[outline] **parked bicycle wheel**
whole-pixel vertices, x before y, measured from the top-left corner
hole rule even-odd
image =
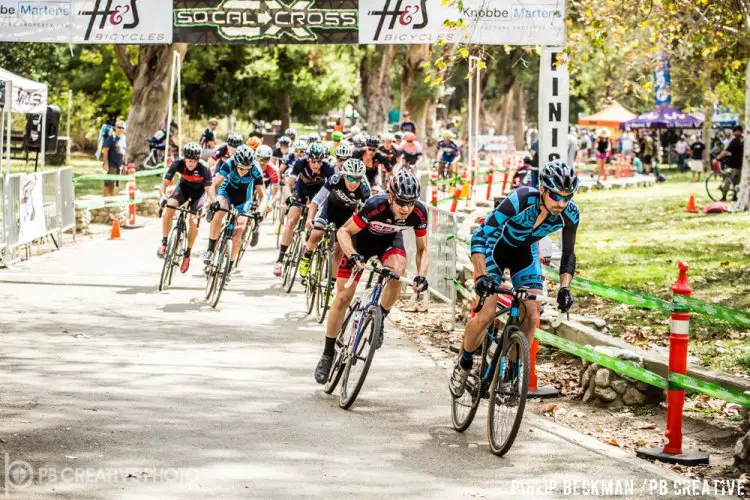
[[[706,177],[706,190],[709,197],[712,201],[726,201],[728,193],[733,191],[730,176],[725,174],[713,172]]]
[[[219,302],[221,295],[226,284],[227,277],[229,273],[229,268],[233,242],[232,242],[231,238],[227,238],[223,241],[217,256],[216,265],[216,269],[217,280],[213,295],[211,302],[211,307],[216,308]]]
[[[487,430],[490,449],[495,455],[502,456],[509,451],[518,432],[523,416],[528,388],[529,366],[529,346],[527,338],[517,325],[507,327],[504,333],[505,343],[503,351],[498,359],[490,387]],[[516,363],[510,362],[511,359],[517,359]]]
[[[377,306],[361,316],[362,325],[356,350],[353,351],[357,337],[356,333],[356,324],[352,326],[355,330],[352,334],[346,348],[347,352],[347,358],[342,377],[339,406],[347,410],[355,401],[364,384],[370,366],[375,354],[374,339],[380,330],[382,322],[382,314]]]
[[[481,400],[482,392],[482,380],[481,376],[484,366],[484,362],[479,363],[480,359],[476,359],[473,367],[468,376],[465,391],[459,399],[452,396],[451,414],[452,422],[454,429],[459,432],[463,432],[469,428],[474,418]],[[482,349],[482,360],[486,358],[486,341]],[[462,349],[461,354],[464,354]]]

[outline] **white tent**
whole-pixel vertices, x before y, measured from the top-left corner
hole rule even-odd
[[[0,68],[0,81],[5,82],[5,99],[0,99],[4,104],[0,121],[0,160],[2,160],[3,142],[4,138],[6,143],[5,153],[8,172],[10,171],[10,147],[11,117],[12,113],[27,113],[42,114],[41,152],[46,151],[46,114],[48,98],[48,88],[47,84],[36,82],[19,76],[4,69]],[[45,155],[41,153],[42,170],[45,165]],[[2,169],[2,162],[0,162],[0,173]],[[6,133],[2,132],[7,129]]]

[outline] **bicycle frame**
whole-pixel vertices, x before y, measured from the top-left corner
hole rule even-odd
[[[355,333],[355,337],[350,354],[350,356],[356,356],[357,349],[362,336],[363,322],[362,320],[366,312],[369,308],[374,306],[377,307],[379,302],[380,296],[382,292],[382,288],[384,285],[385,277],[380,273],[378,280],[373,288],[368,301],[365,305],[360,307],[360,313],[357,325],[357,330]]]

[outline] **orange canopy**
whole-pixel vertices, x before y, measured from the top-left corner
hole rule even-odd
[[[578,124],[582,126],[594,126],[615,127],[619,127],[620,123],[628,121],[636,117],[636,115],[629,111],[616,101],[613,101],[613,103],[600,111],[589,116],[579,118]]]

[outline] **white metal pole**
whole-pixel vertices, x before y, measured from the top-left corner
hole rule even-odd
[[[473,142],[472,138],[473,132],[473,87],[472,83],[473,65],[473,56],[469,58],[469,67],[468,71],[469,75],[469,84],[468,107],[467,105],[468,115],[467,125],[468,131],[468,158],[465,160],[470,167],[473,156]]]
[[[69,90],[68,95],[68,102],[67,125],[66,129],[67,141],[67,148],[66,155],[67,161],[70,161],[71,153],[71,119],[72,105],[73,95],[72,90]]]
[[[179,53],[175,51],[174,54],[176,67],[177,87],[178,109],[178,124],[179,128],[178,139],[178,155],[181,154],[182,148],[182,140],[183,132],[181,116],[182,118],[181,91],[181,59]]]
[[[41,149],[40,153],[41,155],[41,159],[42,171],[45,172],[46,160],[46,143],[47,121],[47,107],[43,110],[42,119],[42,128],[41,145]]]
[[[166,162],[171,152],[170,149],[170,137],[173,106],[174,93],[175,87],[175,71],[174,58],[173,56],[172,64],[170,82],[170,95],[168,105],[168,110],[166,128],[165,148],[164,159],[165,165],[166,167]]]
[[[475,101],[474,110],[475,114],[474,119],[474,125],[475,129],[473,149],[475,155],[478,155],[477,150],[477,137],[480,133],[480,111],[481,81],[480,77],[481,69],[478,63],[479,59],[477,59],[477,63],[475,63],[475,96],[474,94]],[[477,161],[475,165],[475,173],[474,171],[475,179],[475,188],[471,194],[472,199],[476,198],[475,193],[479,185],[479,162]]]

